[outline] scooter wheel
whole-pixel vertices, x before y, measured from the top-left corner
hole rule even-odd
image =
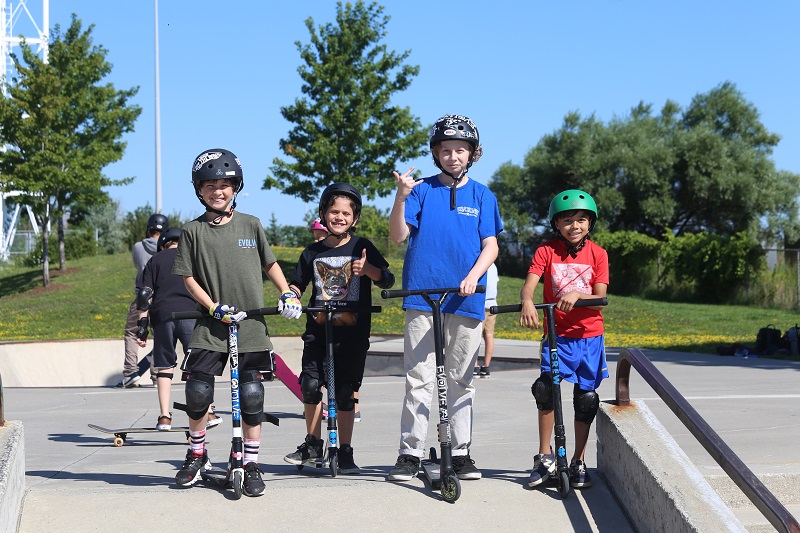
[[[569,477],[567,472],[561,472],[559,475],[560,484],[559,482],[559,492],[562,498],[566,498],[570,492],[570,488]]]
[[[441,493],[444,500],[449,503],[453,503],[460,497],[461,491],[460,481],[455,473],[450,473],[441,479]]]
[[[240,471],[235,471],[233,474],[233,487],[234,499],[237,500],[241,498],[243,490],[243,473]]]
[[[336,453],[332,453],[329,458],[329,465],[332,477],[337,477],[338,471],[338,457]]]

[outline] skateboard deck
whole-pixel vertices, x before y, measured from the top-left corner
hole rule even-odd
[[[429,458],[423,459],[420,463],[425,476],[431,485],[432,488],[439,489],[441,484],[440,462],[437,456],[436,448],[432,447],[431,446]]]
[[[127,438],[127,433],[159,433],[182,432],[185,434],[187,439],[189,438],[189,428],[173,426],[170,430],[158,430],[154,428],[134,427],[111,429],[106,428],[92,424],[88,424],[88,427],[101,432],[115,435],[113,442],[115,447],[119,447],[123,446]]]
[[[302,392],[299,383],[298,376],[288,367],[280,356],[276,353],[274,353],[275,361],[275,369],[274,374],[296,397],[296,398],[302,402]],[[327,417],[327,406],[323,401],[323,416]]]

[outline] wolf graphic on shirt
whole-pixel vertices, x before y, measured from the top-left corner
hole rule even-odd
[[[315,280],[318,288],[317,297],[324,302],[331,301],[349,301],[358,302],[357,288],[355,292],[350,286],[350,281],[356,281],[353,285],[357,287],[357,282],[352,273],[352,258],[348,256],[345,263],[339,266],[333,263],[337,258],[331,258],[316,261]],[[356,315],[351,312],[338,312],[333,314],[333,326],[351,326],[356,324]],[[326,322],[326,313],[317,313],[314,320],[321,325]]]
[[[553,290],[555,298],[560,298],[570,292],[575,291],[585,294],[592,294],[592,288],[591,283],[594,273],[592,267],[586,264],[570,263],[553,263],[551,267],[551,277]]]

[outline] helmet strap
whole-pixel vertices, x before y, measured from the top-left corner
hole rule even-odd
[[[216,225],[220,224],[223,218],[232,216],[236,206],[236,194],[234,194],[229,210],[225,211],[220,210],[213,208],[207,204],[198,192],[198,197],[201,203],[206,209],[207,212],[211,212],[217,215],[211,222],[212,225]]]
[[[565,244],[568,254],[574,259],[582,249],[585,245],[588,239],[589,235],[588,234],[576,245],[572,245],[559,231],[558,236]]]

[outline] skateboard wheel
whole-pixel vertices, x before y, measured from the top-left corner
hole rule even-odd
[[[121,447],[124,445],[125,439],[121,437],[115,437],[113,441],[114,446],[117,447]]]

